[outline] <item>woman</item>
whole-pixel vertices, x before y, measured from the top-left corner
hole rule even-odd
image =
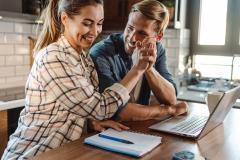
[[[130,73],[120,82],[108,88],[101,95],[98,91],[98,78],[92,61],[89,56],[83,51],[91,46],[93,42],[102,30],[103,17],[104,17],[102,0],[51,0],[46,9],[43,29],[37,41],[35,48],[35,60],[26,84],[26,104],[24,109],[20,115],[18,127],[13,135],[11,135],[8,145],[3,155],[2,159],[25,159],[54,148],[58,147],[63,144],[80,138],[86,118],[90,118],[100,120],[112,117],[119,107],[125,105],[129,98],[129,93],[135,85],[139,78],[144,72],[148,66],[149,57],[144,56]],[[115,122],[104,122],[102,126],[110,126],[117,129],[127,129],[127,127]]]

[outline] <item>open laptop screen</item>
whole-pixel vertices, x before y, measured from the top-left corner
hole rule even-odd
[[[239,86],[225,92],[224,93],[221,99],[210,116],[210,117],[208,120],[207,124],[203,130],[202,131],[199,138],[203,137],[205,135],[213,129],[223,122],[226,116],[232,107],[234,105],[236,101],[240,96],[240,86]]]

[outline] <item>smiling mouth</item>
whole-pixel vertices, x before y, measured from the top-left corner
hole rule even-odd
[[[93,36],[88,36],[84,35],[83,38],[85,40],[89,42],[90,42],[94,41],[95,37]]]

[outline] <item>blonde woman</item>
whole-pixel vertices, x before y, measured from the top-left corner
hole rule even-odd
[[[149,57],[144,56],[129,74],[121,81],[110,86],[101,95],[98,91],[98,77],[92,61],[90,57],[84,50],[90,47],[98,35],[102,30],[102,26],[104,18],[103,5],[103,0],[50,0],[45,12],[45,18],[42,32],[37,41],[35,48],[35,60],[26,84],[26,91],[25,108],[21,113],[19,118],[18,127],[13,135],[11,135],[6,149],[3,155],[2,159],[25,159],[54,148],[58,147],[63,144],[80,138],[86,118],[101,120],[111,118],[117,110],[119,106],[123,106],[129,99],[129,93],[135,85],[139,78],[144,72],[148,66]],[[127,129],[127,127],[115,122],[111,121],[109,122],[103,122],[101,126],[108,127],[112,127],[116,129]],[[99,123],[95,126],[99,127]]]

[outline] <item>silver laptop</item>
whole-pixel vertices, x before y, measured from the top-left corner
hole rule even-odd
[[[223,93],[221,97],[216,104],[215,108],[212,111],[209,116],[205,116],[195,115],[190,113],[188,116],[172,117],[163,121],[157,123],[149,127],[151,129],[159,131],[166,132],[186,137],[190,137],[196,139],[200,139],[223,122],[226,116],[236,101],[240,96],[240,86],[234,88]]]

